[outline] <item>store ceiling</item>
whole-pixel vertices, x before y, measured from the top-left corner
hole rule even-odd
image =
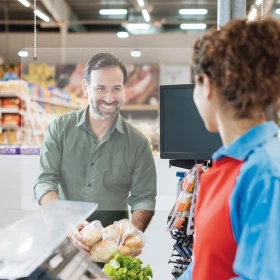
[[[54,23],[45,24],[38,18],[38,28],[40,32],[59,31],[57,24],[59,17],[63,20],[66,18],[66,8],[69,8],[69,31],[72,32],[86,31],[91,32],[115,32],[121,30],[125,22],[144,22],[140,7],[137,0],[41,0],[37,0],[37,7],[43,12],[50,16]],[[151,23],[155,23],[157,28],[158,32],[180,32],[179,24],[183,23],[205,23],[209,26],[215,24],[217,20],[217,0],[144,0],[145,4],[145,8],[149,11],[151,18]],[[28,8],[24,6],[17,0],[0,0],[0,31],[18,32],[33,31],[33,12],[31,7]],[[115,9],[124,8],[128,10],[128,14],[124,16],[103,16],[99,14],[99,9]],[[201,8],[209,10],[206,15],[179,15],[178,10],[182,8],[194,9]],[[247,0],[247,12],[255,1],[252,0]],[[35,0],[28,0],[32,5]],[[66,5],[61,6],[61,1]]]

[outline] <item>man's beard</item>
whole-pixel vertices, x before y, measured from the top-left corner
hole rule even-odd
[[[90,107],[97,116],[102,120],[109,120],[115,117],[117,113],[118,113],[124,102],[123,100],[120,102],[113,102],[109,104],[108,103],[104,101],[101,101],[93,102],[91,99],[90,103]],[[103,113],[100,109],[101,104],[103,104],[107,106],[113,105],[113,107],[110,112]]]

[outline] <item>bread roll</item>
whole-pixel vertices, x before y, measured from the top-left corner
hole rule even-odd
[[[121,255],[128,256],[131,254],[131,251],[129,247],[125,246],[120,246],[118,249],[118,251]]]
[[[86,245],[90,247],[92,246],[101,239],[102,236],[100,231],[98,231],[94,228],[86,228],[85,230],[81,231],[82,236],[87,240],[83,243]]]
[[[137,251],[141,249],[142,247],[142,241],[139,237],[131,235],[132,236],[127,237],[124,242],[123,245],[129,248],[133,253],[133,251]]]
[[[100,241],[93,245],[91,249],[90,250],[90,259],[95,262],[103,262],[107,263],[108,262],[113,258],[112,253],[117,251],[117,245],[112,241],[106,240],[102,240],[104,241]]]
[[[121,237],[120,234],[120,228],[116,225],[110,225],[104,229],[102,233],[103,235],[103,239],[105,240],[109,240],[115,242],[115,244],[118,244]]]
[[[125,239],[127,237],[132,234],[135,230],[135,228],[133,224],[128,220],[126,219],[122,219],[124,220],[121,220],[117,223],[120,229],[120,231],[121,237]]]

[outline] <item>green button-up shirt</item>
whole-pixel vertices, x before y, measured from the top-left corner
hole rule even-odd
[[[156,186],[156,175],[155,166],[148,139],[138,131],[118,114],[116,121],[100,143],[90,127],[88,119],[88,109],[68,113],[60,116],[50,123],[41,149],[39,174],[34,189],[35,197],[39,203],[43,195],[51,191],[57,192],[60,198],[66,200],[92,202],[98,203],[98,210],[87,220],[91,221],[97,219],[101,221],[104,227],[116,221],[128,217],[127,204],[131,205],[131,210],[147,210],[153,212],[155,208]]]

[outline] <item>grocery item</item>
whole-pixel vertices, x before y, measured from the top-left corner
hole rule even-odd
[[[6,142],[7,136],[7,132],[6,131],[2,131],[0,134],[0,144],[5,144]]]
[[[20,108],[21,104],[21,100],[18,98],[3,98],[2,101],[2,107],[7,108]]]
[[[103,227],[100,221],[94,221],[88,225],[81,230],[81,235],[85,238],[86,242],[85,240],[84,244],[91,247],[92,246],[97,242],[101,240],[102,236],[101,231],[103,228]]]
[[[2,120],[2,124],[5,125],[21,125],[21,119],[20,115],[14,114],[3,114]]]
[[[117,224],[120,229],[120,233],[123,238],[124,239],[130,235],[133,234],[133,233],[135,229],[134,225],[127,219],[123,219],[117,222],[114,223]]]
[[[82,236],[86,238],[85,245],[90,246],[92,246],[98,241],[102,238],[102,236],[101,232],[97,231],[93,229],[89,229],[89,230],[84,232]]]
[[[128,236],[125,240],[123,244],[125,246],[129,248],[132,252],[140,250],[142,247],[142,241],[139,236],[138,236],[130,235],[132,236]]]
[[[142,267],[142,262],[139,258],[126,256],[121,255],[117,253],[112,254],[114,257],[109,263],[104,266],[103,271],[104,273],[114,280],[148,280],[152,278],[153,277],[153,273],[149,264],[145,267]]]
[[[113,257],[113,253],[117,251],[117,246],[113,241],[107,240],[103,240],[96,243],[91,247],[90,251],[90,255],[89,257],[92,261],[97,262],[104,262],[106,263],[110,261]]]
[[[107,263],[113,257],[112,253],[118,252],[123,255],[127,256],[132,255],[138,252],[143,248],[144,244],[144,236],[143,232],[138,229],[127,219],[123,219],[105,228],[103,228],[102,224],[98,221],[94,221],[82,229],[81,232],[82,236],[87,240],[83,243],[90,247],[90,259],[96,262],[102,262]]]
[[[7,132],[8,144],[16,144],[18,142],[17,131],[11,130],[10,130]]]
[[[107,227],[102,231],[103,237],[103,239],[107,239],[116,243],[117,245],[119,242],[120,237],[121,239],[120,229],[121,228],[116,225],[111,225]]]
[[[192,227],[193,214],[195,205],[197,190],[200,174],[206,171],[207,167],[203,166],[197,163],[190,171],[186,173],[181,185],[181,189],[174,205],[169,215],[167,231],[172,231],[181,228],[185,226],[187,228],[187,232],[191,234],[193,230]]]
[[[129,256],[131,253],[131,251],[129,247],[125,246],[121,246],[118,248],[118,252],[122,255]]]

